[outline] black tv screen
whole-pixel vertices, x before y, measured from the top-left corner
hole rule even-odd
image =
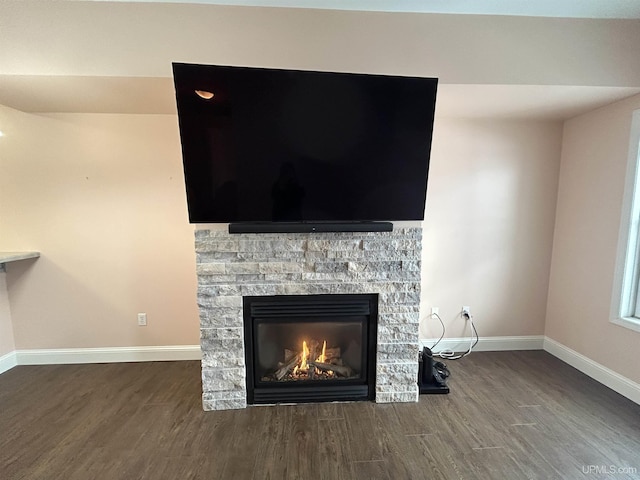
[[[173,63],[173,67],[190,223],[272,222],[357,222],[423,220],[437,85],[437,79],[426,78]]]

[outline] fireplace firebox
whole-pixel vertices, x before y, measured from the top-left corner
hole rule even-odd
[[[305,295],[283,296],[243,296],[243,309],[246,364],[247,400],[249,404],[291,403],[333,401],[374,400],[375,386],[378,294],[365,294],[361,295]]]

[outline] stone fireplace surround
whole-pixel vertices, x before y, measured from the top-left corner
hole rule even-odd
[[[399,228],[391,232],[365,232],[261,234],[230,234],[225,231],[198,229],[195,234],[201,337],[203,401],[203,410],[221,410],[247,407],[246,379],[242,303],[242,296],[375,293],[379,294],[375,400],[379,403],[418,401],[417,373],[418,369],[421,252],[422,228]]]

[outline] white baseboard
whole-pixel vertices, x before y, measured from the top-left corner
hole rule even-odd
[[[0,357],[0,374],[4,373],[17,365],[17,361],[16,352],[12,351]]]
[[[93,348],[16,350],[0,357],[0,375],[18,365],[70,364],[163,361],[201,360],[201,352],[199,344],[179,346],[115,347]],[[545,336],[508,336],[506,337],[480,337],[474,351],[544,350],[599,382],[640,405],[640,385],[604,366],[565,346]],[[447,338],[441,340],[434,351],[439,352],[446,349],[457,352],[462,352],[468,349],[470,342],[468,338]],[[431,347],[438,339],[420,339],[420,347],[426,346]]]
[[[146,362],[151,361],[164,361],[197,360],[201,359],[200,345],[182,345],[180,346],[158,346],[124,347],[84,348],[17,350],[15,353],[17,365],[77,364],[86,363]]]
[[[480,337],[477,344],[472,351],[502,351],[525,350],[542,350],[545,336],[515,336],[493,337]],[[456,352],[463,352],[467,351],[470,345],[470,338],[443,338],[437,345],[434,350],[435,354],[444,350],[450,350]],[[439,339],[420,339],[420,348],[426,346],[430,348]]]
[[[636,403],[640,405],[640,384],[633,381],[596,362],[577,352],[550,338],[544,337],[544,350],[599,382]]]

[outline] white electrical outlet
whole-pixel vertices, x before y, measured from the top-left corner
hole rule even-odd
[[[138,313],[137,317],[139,326],[146,326],[147,324],[147,314],[145,313]]]
[[[470,307],[468,306],[464,306],[463,305],[461,314],[464,316],[466,314],[467,316],[471,316],[470,309]]]
[[[431,315],[439,315],[439,307],[431,307]]]

